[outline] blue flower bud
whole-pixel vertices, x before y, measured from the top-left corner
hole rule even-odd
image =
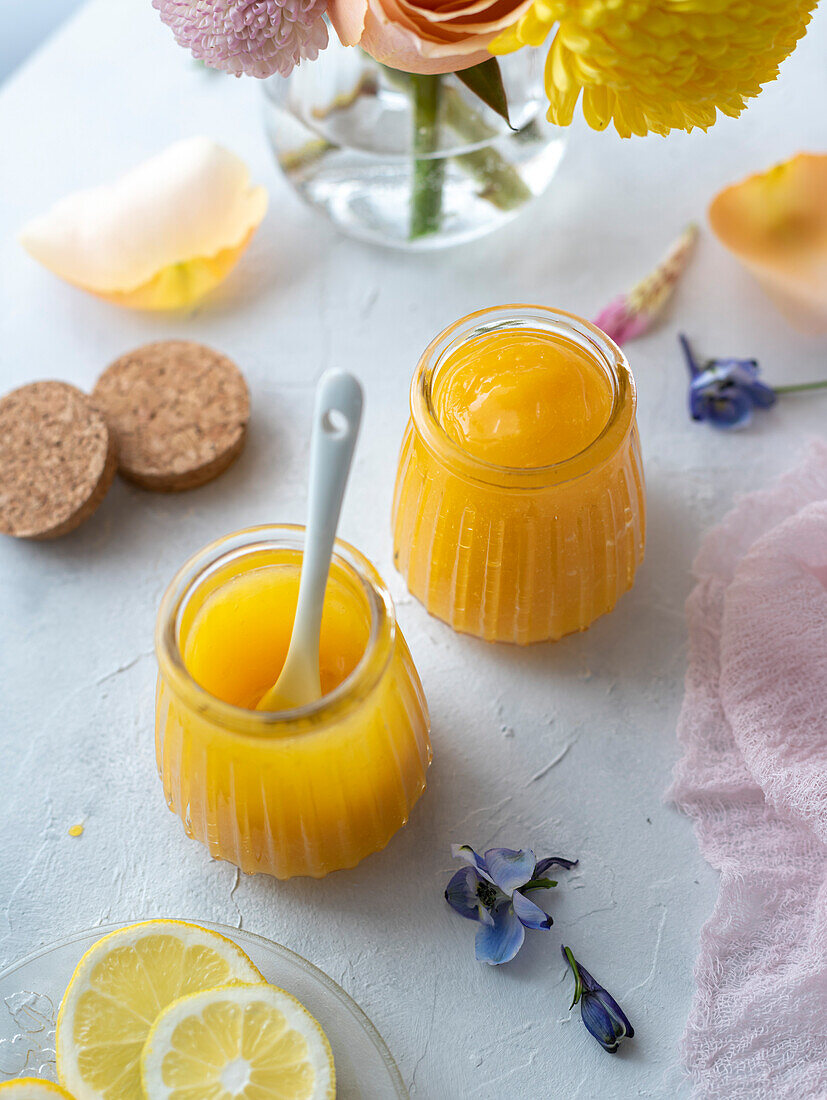
[[[607,1052],[616,1053],[622,1039],[634,1037],[634,1029],[623,1011],[607,990],[600,986],[585,968],[577,962],[569,948],[562,946],[561,951],[575,978],[575,991],[571,1007],[580,1002],[581,1018],[587,1029]]]

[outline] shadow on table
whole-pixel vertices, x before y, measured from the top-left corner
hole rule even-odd
[[[324,220],[309,217],[302,206],[291,209],[297,200],[291,200],[290,217],[281,217],[276,203],[254,236],[249,247],[229,276],[194,309],[190,316],[220,318],[254,306],[269,296],[286,293],[310,277],[317,279],[321,265],[329,264],[331,251],[343,244],[343,238]],[[277,347],[277,333],[273,333],[273,347]]]
[[[656,481],[648,487],[647,543],[645,560],[639,570],[634,587],[622,597],[612,611],[598,619],[585,632],[569,635],[557,642],[539,643],[525,647],[506,644],[493,645],[467,636],[462,643],[486,663],[495,652],[497,664],[522,675],[553,676],[555,681],[588,680],[597,675],[610,675],[628,682],[639,680],[651,681],[652,676],[670,666],[676,655],[682,655],[686,636],[683,606],[692,584],[691,567],[701,534],[666,486]],[[437,623],[435,628],[451,633],[449,626]]]

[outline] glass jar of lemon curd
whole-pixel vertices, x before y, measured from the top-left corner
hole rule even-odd
[[[292,632],[304,540],[303,527],[273,526],[245,530],[208,545],[183,566],[163,597],[157,621],[156,649],[159,666],[156,714],[156,757],[169,808],[182,819],[187,834],[204,843],[215,858],[230,861],[246,872],[263,872],[284,879],[297,875],[318,877],[351,866],[385,846],[406,820],[424,788],[431,757],[428,711],[418,676],[397,622],[391,597],[373,566],[354,548],[337,540],[325,601],[320,649],[323,697],[316,703],[283,712],[261,712],[254,708],[280,672]]]
[[[420,359],[411,387],[411,415],[401,448],[393,508],[394,558],[412,593],[433,614],[458,630],[489,640],[523,644],[553,639],[585,628],[610,609],[632,584],[645,549],[645,491],[636,418],[636,391],[629,365],[621,350],[593,324],[567,313],[539,306],[507,305],[470,314],[437,336]]]

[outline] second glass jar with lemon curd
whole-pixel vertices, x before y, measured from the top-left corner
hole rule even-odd
[[[636,418],[636,390],[623,352],[594,325],[573,315],[546,307],[507,305],[471,314],[437,336],[420,359],[411,387],[411,416],[402,444],[393,506],[394,558],[411,591],[429,611],[458,630],[489,640],[522,644],[553,639],[587,627],[631,587],[645,548],[645,491]]]

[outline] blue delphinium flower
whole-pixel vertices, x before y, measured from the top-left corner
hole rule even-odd
[[[562,946],[561,950],[564,958],[572,970],[575,980],[575,989],[571,1008],[580,1003],[582,1021],[588,1030],[607,1052],[616,1053],[622,1039],[634,1037],[634,1029],[625,1014],[615,1000],[604,988],[600,986],[583,966],[577,962],[569,948]]]
[[[777,401],[776,391],[758,380],[758,362],[753,359],[713,359],[702,365],[698,363],[685,336],[680,334],[679,339],[690,374],[689,409],[692,418],[699,421],[707,420],[716,427],[729,428],[744,426],[750,422],[754,408],[769,408]]]
[[[480,857],[469,845],[452,845],[452,855],[468,865],[454,874],[445,891],[445,899],[461,915],[480,924],[476,937],[476,959],[492,965],[508,962],[515,957],[524,941],[526,929],[549,929],[553,919],[526,895],[529,891],[552,888],[558,884],[545,876],[552,865],[570,869],[578,862],[558,857],[551,857],[536,861],[534,851],[491,848]]]

